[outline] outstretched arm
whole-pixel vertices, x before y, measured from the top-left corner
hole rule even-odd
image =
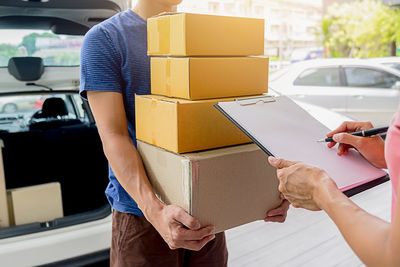
[[[278,179],[280,180],[279,189],[294,207],[305,208],[311,210],[318,210],[322,209],[327,213],[337,226],[348,243],[354,251],[365,264],[369,266],[400,266],[400,217],[398,216],[400,211],[399,202],[397,206],[396,215],[392,224],[384,221],[364,211],[342,193],[338,188],[333,180],[321,169],[303,164],[270,157],[269,160],[272,165],[277,168]]]

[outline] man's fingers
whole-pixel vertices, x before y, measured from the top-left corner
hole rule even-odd
[[[292,166],[293,165],[297,163],[295,162],[290,161],[283,159],[277,159],[274,157],[270,156],[269,158],[268,156],[268,160],[271,165],[278,169],[280,169]]]
[[[188,228],[192,230],[197,230],[201,227],[200,223],[197,219],[190,215],[181,208],[179,207],[177,207],[177,209],[174,215],[174,219],[180,223],[184,225]]]
[[[206,237],[201,240],[197,241],[188,241],[184,242],[183,248],[195,251],[199,251],[200,250],[209,242],[214,239],[215,239],[215,235],[211,235]]]
[[[281,215],[286,214],[287,211],[289,207],[290,203],[286,200],[284,200],[281,205],[277,208],[271,210],[267,212],[267,217],[271,217]]]
[[[206,237],[211,235],[211,234],[215,229],[215,227],[213,226],[206,226],[208,227],[204,227],[198,230],[189,230],[182,227],[178,229],[176,234],[177,234],[176,238],[179,239],[189,241],[196,241],[201,240]]]
[[[283,223],[286,219],[286,215],[278,215],[280,216],[267,217],[263,220],[266,222],[276,222]]]

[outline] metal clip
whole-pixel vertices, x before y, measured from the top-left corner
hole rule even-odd
[[[261,96],[244,98],[236,99],[234,100],[241,106],[245,106],[254,105],[258,103],[265,103],[276,102],[276,98],[275,100],[274,96],[271,96],[265,95],[267,96]]]

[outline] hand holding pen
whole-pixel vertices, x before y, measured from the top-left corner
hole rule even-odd
[[[379,135],[367,137],[362,136],[363,130],[365,136],[367,132],[369,135],[374,132],[368,131],[374,128],[370,122],[349,122],[351,121],[343,123],[336,129],[326,134],[328,138],[332,138],[332,141],[328,139],[327,141],[331,141],[328,144],[329,149],[333,147],[339,142],[337,153],[340,156],[348,154],[349,150],[353,148],[359,151],[370,163],[379,168],[386,168],[386,163],[384,157],[384,141]],[[375,133],[381,134],[384,129],[380,129],[381,132],[375,129]],[[361,132],[356,135],[353,134],[356,132]]]

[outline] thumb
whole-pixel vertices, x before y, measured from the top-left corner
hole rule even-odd
[[[278,169],[280,169],[292,166],[293,165],[297,163],[295,162],[290,161],[283,159],[276,159],[275,157],[269,156],[268,159],[269,163],[274,167]]]
[[[340,134],[336,134],[332,137],[335,142],[343,144],[347,144],[353,146],[353,147],[357,147],[357,145],[363,137],[356,136],[345,133],[338,133]]]

